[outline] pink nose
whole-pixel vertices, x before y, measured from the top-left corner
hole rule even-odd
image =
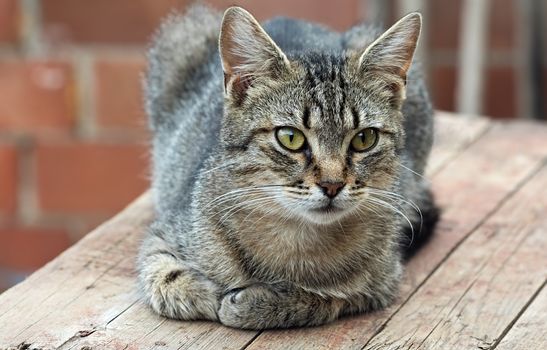
[[[345,183],[341,182],[322,181],[317,184],[322,190],[324,194],[330,198],[334,198],[340,191],[345,185]]]

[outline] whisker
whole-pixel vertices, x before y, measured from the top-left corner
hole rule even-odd
[[[263,198],[258,198],[239,203],[233,206],[226,209],[224,214],[220,217],[218,221],[218,225],[222,225],[227,220],[242,210],[244,210],[248,205],[257,204],[267,203],[273,199],[270,197],[261,197]]]
[[[255,211],[256,209],[260,209],[263,204],[271,203],[274,204],[276,203],[272,201],[283,197],[279,194],[275,193],[271,193],[264,196],[248,200],[243,201],[236,204],[228,208],[224,208],[223,212],[225,212],[219,220],[219,224],[221,225],[228,219],[242,210],[247,208],[252,205],[256,207],[250,211]],[[250,212],[245,219],[251,214]]]
[[[407,167],[400,162],[397,162],[400,166],[414,174],[421,178],[427,182],[429,182],[429,180],[427,179],[422,175],[412,169]]]
[[[233,196],[236,197],[237,195],[246,194],[262,193],[264,190],[276,187],[282,187],[286,185],[265,185],[263,186],[254,186],[239,188],[230,191],[226,193],[220,195],[215,198],[209,202],[205,204],[203,208],[206,209],[213,204],[217,204],[217,201],[224,198]]]
[[[398,209],[392,205],[379,198],[371,196],[370,197],[366,199],[369,200],[392,210],[396,213],[400,215],[406,220],[409,225],[411,229],[411,241],[408,246],[412,245],[414,238],[414,229],[412,224],[409,218],[402,212]]]
[[[388,191],[376,189],[373,189],[373,191],[371,191],[371,194],[375,194],[379,196],[384,196],[387,198],[395,198],[395,199],[405,203],[412,207],[419,215],[420,219],[420,225],[419,232],[421,232],[423,227],[423,215],[420,208],[412,201],[396,193]]]
[[[226,163],[216,167],[214,167],[205,171],[200,172],[200,175],[202,175],[210,173],[217,170],[221,169],[225,167],[229,167],[230,166],[239,163],[234,161],[235,162],[232,162]]]

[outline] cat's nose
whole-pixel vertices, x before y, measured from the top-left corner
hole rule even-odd
[[[324,194],[330,198],[334,198],[341,190],[345,185],[346,184],[342,182],[322,181],[317,184],[322,190]]]

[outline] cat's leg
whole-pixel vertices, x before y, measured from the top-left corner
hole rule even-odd
[[[184,261],[162,237],[161,233],[152,229],[142,246],[139,257],[139,282],[145,301],[159,314],[172,318],[186,320],[206,319],[211,320],[218,320],[217,311],[219,305],[218,300],[220,293],[217,285],[208,279],[202,274]]]
[[[228,326],[249,329],[283,328],[297,326],[311,326],[323,324],[333,321],[348,307],[347,302],[341,299],[323,297],[305,291],[299,288],[290,288],[261,284],[254,284],[248,287],[230,291],[222,299],[218,314],[220,322]]]

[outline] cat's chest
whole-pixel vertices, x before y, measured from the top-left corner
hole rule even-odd
[[[323,228],[308,228],[298,224],[286,224],[269,227],[264,227],[262,232],[255,232],[255,239],[244,238],[244,244],[248,252],[252,255],[256,269],[254,273],[261,278],[273,280],[278,279],[290,280],[297,283],[318,285],[328,283],[334,274],[338,275],[339,279],[343,279],[359,269],[367,248],[366,232],[361,227],[345,228],[341,227]]]

